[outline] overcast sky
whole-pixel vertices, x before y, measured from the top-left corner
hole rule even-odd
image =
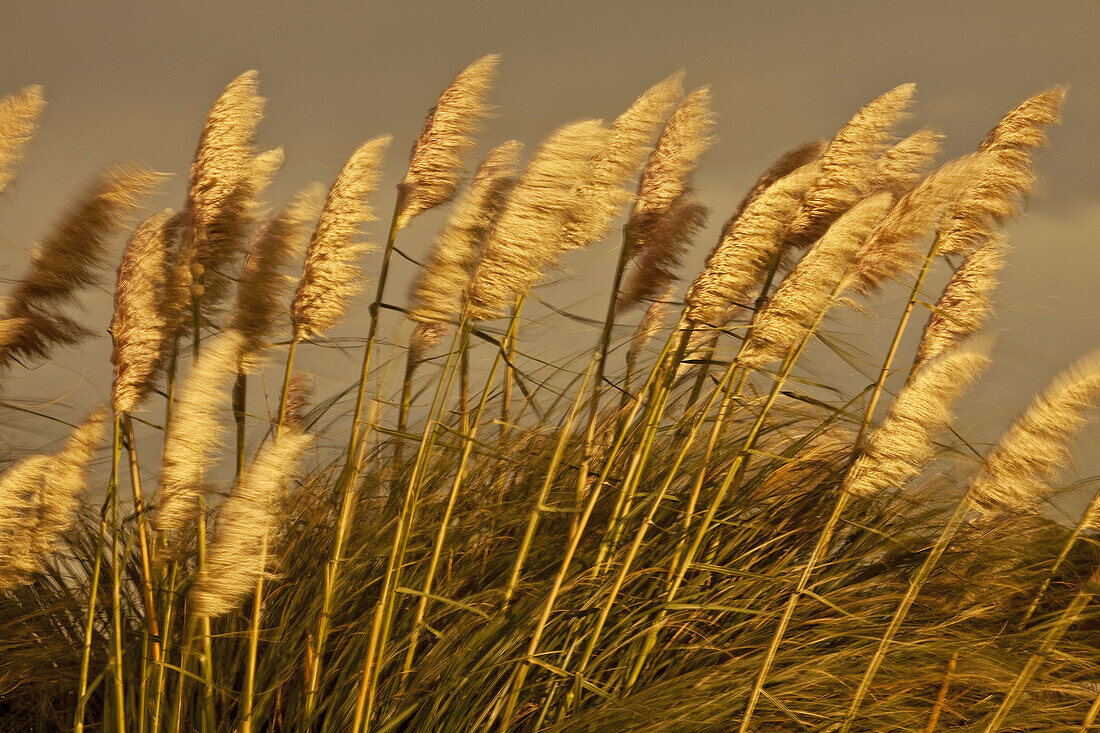
[[[1070,85],[1063,126],[1050,132],[1051,146],[1036,157],[1041,182],[1024,218],[1008,228],[1012,252],[997,295],[994,366],[969,399],[962,425],[977,441],[993,441],[1016,412],[1066,363],[1100,343],[1100,255],[1100,186],[1095,139],[1100,123],[1100,84],[1096,29],[1100,27],[1100,2],[553,2],[314,2],[12,3],[5,8],[0,94],[34,83],[43,85],[48,104],[17,179],[0,200],[0,277],[9,282],[23,270],[27,250],[96,171],[112,162],[131,159],[176,176],[148,208],[181,205],[186,173],[204,115],[221,88],[241,71],[256,68],[267,107],[259,138],[264,147],[284,146],[287,160],[270,194],[276,204],[309,180],[329,181],[357,144],[384,131],[395,134],[376,208],[388,214],[409,146],[440,89],[467,63],[488,52],[503,54],[501,73],[492,100],[499,110],[482,137],[485,147],[513,137],[533,146],[557,125],[583,117],[613,118],[650,84],[683,67],[688,87],[711,85],[720,140],[702,161],[695,185],[713,214],[687,269],[688,277],[712,244],[720,226],[759,172],[781,152],[806,140],[829,137],[860,106],[897,83],[916,82],[918,104],[906,130],[929,124],[946,133],[945,158],[971,150],[1001,115],[1031,94],[1058,83]],[[6,397],[54,400],[42,410],[71,419],[91,401],[104,398],[109,381],[108,342],[105,336],[33,372],[6,375]],[[566,265],[585,279],[541,294],[561,307],[597,312],[614,259],[612,241],[571,258]],[[2,413],[4,443],[35,448],[59,433],[41,418]],[[318,391],[334,390],[354,373],[354,357],[304,358],[319,374]],[[401,234],[400,247],[420,257],[442,217],[430,213]],[[107,289],[86,298],[86,322],[101,332],[107,327]],[[1090,431],[1078,451],[1082,471],[1100,471],[1099,430]],[[900,309],[904,297],[895,292],[872,302],[872,311],[889,316]],[[391,299],[402,303],[411,265],[400,266]],[[579,339],[584,326],[555,322],[557,333]]]

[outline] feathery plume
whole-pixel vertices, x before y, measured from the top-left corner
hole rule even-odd
[[[265,348],[275,329],[294,280],[284,272],[304,249],[307,224],[318,216],[323,189],[318,183],[304,189],[275,216],[263,225],[253,236],[237,286],[235,305],[227,327],[240,332],[247,339],[242,354],[245,362]]]
[[[652,299],[669,287],[676,277],[676,272],[684,254],[699,231],[705,226],[708,210],[695,200],[691,190],[688,190],[661,215],[650,222],[643,244],[637,251],[635,257],[635,267],[620,290],[616,306],[621,311],[643,301]]]
[[[491,54],[476,60],[458,75],[442,94],[428,116],[411,152],[409,167],[403,180],[398,186],[397,229],[406,227],[415,216],[451,199],[459,184],[464,155],[475,145],[471,136],[486,113],[484,100],[495,78],[499,55]]]
[[[609,126],[610,138],[608,144],[594,159],[589,174],[576,191],[577,204],[566,223],[562,245],[564,249],[579,249],[604,238],[608,233],[611,222],[632,194],[621,185],[633,176],[646,158],[652,147],[656,136],[670,109],[682,95],[681,84],[684,72],[679,72],[651,87]]]
[[[868,191],[887,191],[899,198],[913,188],[926,174],[928,168],[940,151],[940,143],[943,138],[942,134],[930,129],[924,128],[903,139],[883,153],[876,163],[875,169],[868,181],[867,187]]]
[[[938,251],[945,255],[966,255],[982,244],[994,228],[1017,214],[1024,199],[1030,195],[1035,179],[1030,160],[1030,151],[1046,142],[1044,127],[1060,123],[1060,111],[1065,92],[1063,88],[1055,88],[1031,98],[1007,114],[987,135],[979,147],[978,153],[986,163],[984,169],[966,189],[951,209],[941,229]]]
[[[847,273],[860,248],[877,225],[886,216],[892,202],[891,194],[883,192],[863,200],[843,214],[809,250],[781,283],[768,305],[760,312],[755,320],[742,356],[742,363],[757,369],[768,361],[784,357],[790,347],[802,337],[821,313],[835,301],[830,298]]]
[[[938,431],[951,422],[953,404],[961,393],[968,388],[988,365],[989,359],[985,353],[969,349],[954,349],[926,366],[898,394],[883,422],[869,437],[865,448],[853,465],[844,482],[844,491],[867,499],[888,488],[900,488],[911,478],[919,473],[921,468],[934,454],[932,441]]]
[[[515,141],[509,141],[493,149],[479,167],[465,194],[452,210],[412,288],[409,307],[409,318],[418,323],[410,340],[411,362],[415,362],[442,339],[449,329],[449,324],[459,313],[463,305],[463,293],[485,239],[504,206],[508,196],[515,184],[516,167],[522,145]]]
[[[555,262],[562,227],[575,203],[575,189],[586,174],[594,156],[606,145],[609,133],[598,120],[586,120],[561,127],[545,141],[526,168],[486,241],[481,258],[467,287],[467,295],[473,319],[491,318],[512,303],[516,297],[527,292],[539,278],[545,265]]]
[[[997,283],[996,276],[1002,266],[1006,247],[1001,235],[993,233],[987,242],[970,253],[960,265],[948,283],[936,304],[925,328],[917,351],[916,362],[921,364],[940,355],[979,330],[990,311],[990,295]]]
[[[732,223],[736,221],[749,205],[774,183],[800,168],[819,159],[826,148],[826,143],[822,141],[812,141],[801,145],[786,152],[777,159],[759,178],[740,203],[728,222]]]
[[[359,292],[361,271],[354,261],[363,253],[370,250],[372,245],[356,241],[363,223],[376,220],[366,199],[376,189],[382,155],[393,137],[385,134],[366,142],[355,151],[343,168],[329,191],[316,228],[309,243],[304,268],[291,309],[294,340],[322,333],[333,326],[346,312],[349,299]]]
[[[836,218],[867,194],[868,184],[875,172],[876,160],[890,141],[892,128],[906,113],[915,92],[915,84],[902,84],[888,91],[865,106],[839,130],[822,155],[820,175],[807,192],[800,211],[789,228],[787,241],[794,246],[807,246],[817,240]]]
[[[257,580],[267,573],[268,555],[267,548],[273,540],[278,527],[277,505],[303,453],[313,439],[292,425],[285,425],[273,442],[264,445],[251,466],[243,473],[233,491],[220,508],[215,536],[208,553],[206,565],[199,574],[190,592],[190,607],[197,615],[218,617],[232,611],[254,588]]]
[[[124,220],[136,207],[141,197],[149,193],[161,176],[135,166],[116,166],[107,170],[93,186],[87,190],[38,247],[32,256],[30,271],[18,282],[5,302],[4,315],[10,319],[18,319],[5,341],[0,342],[0,366],[20,357],[46,357],[54,345],[71,345],[90,333],[61,313],[60,308],[74,301],[80,289],[99,283],[108,252],[110,238],[119,231]]]
[[[169,208],[147,218],[135,230],[125,248],[117,275],[114,299],[114,315],[111,327],[113,341],[112,362],[114,366],[114,380],[112,388],[112,404],[116,414],[131,413],[151,389],[165,349],[166,325],[161,302],[165,293],[165,227],[172,213]]]
[[[45,104],[41,87],[37,85],[30,85],[13,94],[0,98],[0,190],[1,192],[15,175],[15,168],[22,156],[23,149],[34,133],[37,120]]]
[[[1003,117],[999,122],[987,135],[979,147],[980,151],[995,149],[1014,149],[1026,151],[1046,144],[1045,127],[1060,123],[1061,110],[1066,94],[1066,87],[1056,86],[1026,100]]]
[[[52,455],[35,454],[25,457],[0,476],[0,589],[14,586],[29,574],[40,568],[43,561],[53,553],[61,535],[73,525],[82,495],[86,488],[86,468],[94,457],[109,412],[100,408],[73,431],[60,452]]]
[[[638,356],[646,346],[661,329],[667,317],[673,303],[674,287],[670,285],[648,307],[638,325],[631,339],[630,345],[626,358],[628,369],[632,371]]]
[[[253,198],[281,160],[281,150],[257,157],[254,152],[254,135],[262,115],[264,101],[257,92],[257,71],[251,70],[242,74],[227,85],[208,113],[190,170],[185,223],[179,261],[193,297],[201,297],[204,311],[212,310],[228,293],[230,285],[229,272],[243,251],[254,208]]]
[[[930,234],[942,221],[949,208],[965,188],[983,169],[986,157],[975,153],[948,162],[926,177],[899,200],[871,235],[857,257],[853,270],[853,288],[862,295],[874,292],[888,280],[897,276],[920,259],[920,255],[913,246],[914,242]]]
[[[705,267],[692,283],[686,295],[686,318],[695,323],[720,327],[730,320],[732,309],[742,304],[752,289],[759,283],[766,269],[777,255],[787,226],[796,212],[806,190],[818,174],[818,163],[809,163],[775,182],[752,201],[741,215],[729,222],[717,244],[708,257]]]
[[[161,530],[179,530],[194,516],[198,507],[198,498],[205,490],[203,479],[204,472],[214,462],[213,451],[219,446],[223,428],[218,420],[219,409],[228,403],[229,385],[236,373],[240,352],[246,340],[238,331],[225,331],[214,338],[201,355],[179,390],[178,402],[166,436],[161,477],[161,494],[156,516],[156,527]]]
[[[641,174],[634,205],[627,224],[628,242],[632,241],[635,251],[646,238],[647,230],[684,195],[689,186],[689,177],[696,167],[701,156],[713,143],[710,133],[715,123],[715,116],[710,107],[710,88],[702,87],[688,94],[678,105],[666,123]]]
[[[966,495],[969,502],[986,514],[1032,511],[1051,491],[1048,482],[1053,479],[1057,469],[1070,459],[1067,444],[1071,438],[1086,422],[1085,411],[1093,407],[1100,396],[1100,351],[1094,351],[1080,359],[1056,377],[1043,393],[1037,396],[1003,436],[986,459],[983,468],[971,483]]]

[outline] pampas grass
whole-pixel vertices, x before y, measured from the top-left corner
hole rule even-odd
[[[1000,229],[1034,187],[1036,150],[1060,115],[1063,89],[1040,93],[1006,115],[972,153],[940,163],[941,136],[926,127],[898,140],[897,124],[912,104],[912,85],[896,87],[855,114],[830,141],[793,147],[729,202],[716,246],[684,292],[675,283],[706,214],[692,174],[714,137],[709,90],[680,96],[680,73],[654,84],[608,127],[593,119],[557,127],[519,171],[520,143],[487,145],[474,176],[462,182],[499,59],[489,55],[459,74],[428,116],[399,185],[388,232],[372,216],[388,135],[370,139],[339,173],[320,211],[308,189],[268,215],[256,199],[277,172],[283,153],[254,149],[261,107],[253,71],[230,83],[206,118],[181,214],[156,213],[125,231],[153,176],[121,167],[78,203],[5,299],[0,334],[6,369],[47,356],[98,326],[69,310],[112,260],[114,236],[128,235],[115,286],[111,461],[97,452],[108,410],[74,427],[62,447],[10,451],[0,481],[0,714],[18,730],[349,730],[879,730],[940,729],[1077,730],[1096,719],[1095,532],[1100,499],[1066,524],[1043,507],[1065,489],[1058,476],[1100,392],[1096,354],[1077,362],[1032,403],[991,451],[989,425],[962,436],[950,420],[988,360],[974,340],[990,310],[994,276],[1007,254]],[[596,324],[540,285],[579,248],[600,245],[621,213],[626,218],[611,284],[582,280],[609,308]],[[34,88],[0,103],[0,172],[9,177],[42,106]],[[906,301],[877,372],[843,347],[844,331],[881,325],[899,296]],[[346,342],[332,335],[338,323],[365,347],[360,382],[334,385],[329,376]],[[406,302],[385,295],[392,254],[423,263]],[[451,201],[435,237],[394,242],[415,216]],[[315,403],[307,404],[308,378],[292,371],[298,347],[324,359]],[[568,333],[572,358],[543,359],[542,333]],[[64,402],[21,408],[23,420],[63,419]],[[912,355],[905,328],[920,307],[931,317]],[[352,309],[366,278],[377,284],[369,312]],[[265,357],[285,347],[281,390]],[[414,331],[392,330],[386,309],[408,316]],[[223,438],[230,411],[238,420],[235,450]],[[647,308],[636,322],[616,323],[634,305]],[[177,348],[190,326],[194,361]],[[290,276],[305,244],[305,263],[297,285]],[[133,504],[120,497],[120,478],[132,483]],[[390,369],[405,361],[399,394]]]

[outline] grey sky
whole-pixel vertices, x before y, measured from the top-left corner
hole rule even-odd
[[[28,248],[94,173],[109,162],[131,159],[176,176],[149,208],[180,205],[186,172],[206,110],[225,83],[247,68],[259,69],[261,92],[269,99],[260,137],[264,147],[284,146],[287,159],[269,198],[278,203],[310,179],[329,182],[353,148],[383,131],[395,134],[376,207],[387,215],[408,148],[437,93],[468,61],[491,51],[504,55],[494,102],[499,110],[482,137],[486,146],[514,136],[532,147],[556,125],[582,117],[614,118],[646,86],[683,66],[688,87],[712,85],[720,141],[704,159],[695,184],[713,214],[684,273],[690,276],[725,218],[759,172],[780,152],[809,139],[829,137],[858,107],[899,82],[918,84],[916,112],[907,129],[931,124],[946,134],[945,157],[971,149],[1003,113],[1031,94],[1059,82],[1071,85],[1063,123],[1037,161],[1042,181],[1025,218],[1008,229],[1013,248],[997,299],[995,366],[970,398],[963,424],[979,440],[991,441],[1037,389],[1071,359],[1100,343],[1100,303],[1095,296],[1100,267],[1100,186],[1094,141],[1100,118],[1099,2],[579,2],[570,2],[18,3],[5,8],[0,94],[33,82],[44,85],[48,105],[17,179],[0,200],[0,266],[5,282],[20,274]],[[6,377],[6,396],[60,399],[43,410],[69,418],[107,390],[109,345],[105,336],[32,373],[13,372]],[[613,261],[610,241],[566,262],[584,281],[544,292],[548,300],[586,312],[598,310]],[[35,447],[59,434],[41,419],[8,415],[0,440]],[[347,383],[354,359],[306,360],[319,371],[319,392]],[[422,254],[441,217],[430,213],[403,234],[399,245],[415,257]],[[88,326],[107,328],[107,290],[86,298]],[[1091,431],[1080,448],[1081,469],[1100,470],[1099,431]],[[872,310],[887,318],[901,306],[896,291],[872,302]],[[391,299],[401,303],[411,267],[401,266]],[[576,338],[581,326],[556,322],[554,327]],[[354,320],[341,333],[361,333]]]

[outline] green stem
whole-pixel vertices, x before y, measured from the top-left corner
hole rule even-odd
[[[262,571],[257,578],[253,598],[253,606],[249,631],[248,654],[246,664],[244,690],[242,695],[240,733],[250,733],[252,729],[253,703],[257,660],[259,641],[259,630],[262,612],[262,606],[264,579],[264,575]],[[262,540],[260,568],[266,567],[267,537]]]
[[[122,644],[121,603],[121,577],[119,543],[118,482],[118,466],[121,450],[121,422],[117,416],[113,422],[112,455],[112,465],[108,488],[112,520],[112,660],[115,700],[116,729],[121,732],[126,728],[124,688],[124,674]]]
[[[103,547],[107,530],[109,505],[109,495],[102,508],[99,530],[97,536],[96,552],[90,584],[88,612],[85,621],[85,631],[77,694],[77,704],[74,719],[74,733],[81,733],[84,729],[84,714],[88,689],[87,684],[94,628],[95,610],[100,580]]]
[[[239,479],[244,469],[244,463],[246,432],[247,375],[242,371],[238,371],[234,384],[232,394],[232,402],[236,433],[235,479]]]

